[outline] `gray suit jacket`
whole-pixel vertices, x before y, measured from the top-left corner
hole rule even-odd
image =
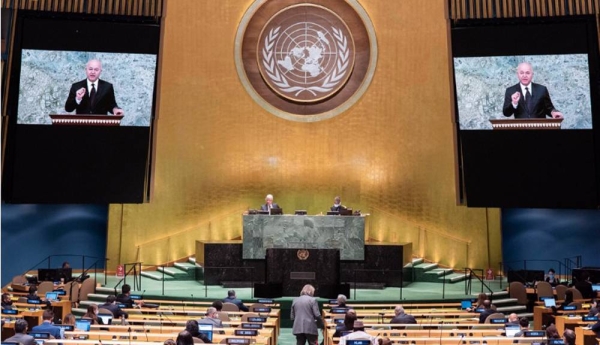
[[[294,322],[292,332],[294,335],[299,334],[307,334],[318,335],[318,331],[316,319],[321,317],[316,299],[307,295],[303,295],[293,300],[291,311],[291,318]]]
[[[16,342],[21,343],[24,345],[36,345],[36,343],[33,337],[29,335],[21,333],[16,333],[15,335],[3,341],[4,342]]]
[[[223,325],[221,320],[219,319],[207,317],[199,320],[198,319],[198,323],[201,324],[209,324],[213,325],[213,328],[223,328]]]

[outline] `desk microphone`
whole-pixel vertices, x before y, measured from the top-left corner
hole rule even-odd
[[[465,336],[466,335],[462,334],[460,339],[457,345],[460,345],[462,341]]]
[[[143,331],[145,335],[146,339],[146,342],[149,342],[147,332],[148,332],[145,327],[145,322],[143,322],[142,325]]]
[[[442,342],[443,328],[444,323],[443,319],[440,323],[440,326],[441,324],[439,331],[440,329],[440,333],[439,344],[443,343]]]
[[[128,339],[129,345],[131,345],[131,327],[128,327],[128,332],[129,334]]]

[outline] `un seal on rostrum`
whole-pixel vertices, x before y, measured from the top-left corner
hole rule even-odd
[[[298,259],[303,261],[307,259],[308,259],[309,255],[309,251],[305,249],[300,249],[297,251],[297,255]]]

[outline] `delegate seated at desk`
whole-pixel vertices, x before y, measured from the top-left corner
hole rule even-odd
[[[330,209],[335,212],[339,212],[342,210],[346,210],[347,208],[347,207],[341,204],[341,198],[338,196],[337,195],[334,199],[334,203],[333,205]]]
[[[265,199],[265,202],[267,202],[263,205],[261,205],[261,210],[264,211],[269,211],[272,209],[276,209],[280,208],[278,204],[274,203],[273,202],[273,195],[269,194],[268,194]]]

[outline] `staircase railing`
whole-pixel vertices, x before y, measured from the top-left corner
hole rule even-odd
[[[142,290],[141,283],[141,268],[142,262],[135,262],[133,263],[129,263],[123,264],[124,268],[124,276],[113,288],[115,291],[115,296],[117,293],[117,289],[121,283],[127,284],[126,280],[129,275],[133,276],[133,290],[140,291]],[[130,266],[128,270],[127,266]],[[139,272],[137,271],[139,267]],[[133,270],[133,274],[131,274],[132,272]],[[164,276],[163,279],[164,281]]]
[[[94,268],[94,274],[95,278],[97,277],[98,263],[102,261],[103,263],[104,283],[106,286],[107,280],[106,270],[108,258],[104,257],[89,256],[85,255],[71,254],[54,254],[46,257],[25,271],[22,275],[27,275],[31,271],[41,268],[42,264],[47,263],[45,268],[51,269],[53,265],[52,264],[52,258],[61,258],[62,261],[62,258],[71,257],[81,258],[81,264],[82,272],[76,279],[81,280],[82,276],[83,278],[91,268]],[[86,268],[86,259],[96,259],[90,266]],[[62,267],[62,263],[60,264]]]
[[[484,282],[482,278],[484,275],[484,269],[476,268],[470,268],[468,267],[464,268],[465,276],[469,276],[465,281],[465,295],[472,295],[472,278],[475,277],[481,284],[481,293],[484,293],[484,286],[488,290],[491,296],[493,296],[494,291]],[[477,275],[476,271],[477,272],[481,272],[481,277]]]

